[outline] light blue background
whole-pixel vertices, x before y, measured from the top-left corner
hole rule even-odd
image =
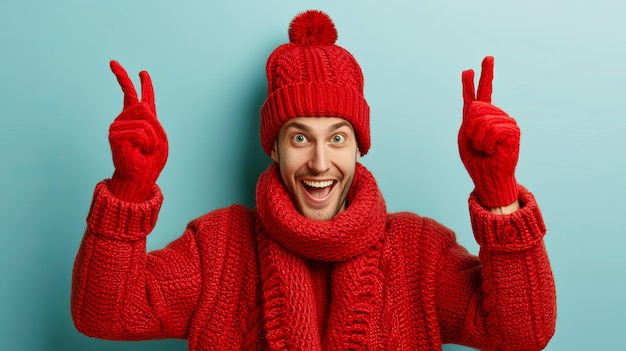
[[[159,181],[165,196],[159,222],[148,243],[151,249],[159,248],[180,235],[188,221],[208,211],[237,202],[252,206],[255,179],[269,161],[258,143],[258,111],[266,92],[264,72],[266,56],[278,45],[287,41],[287,27],[294,14],[309,8],[323,9],[332,16],[339,31],[338,43],[354,53],[365,73],[366,97],[371,106],[372,150],[361,161],[375,173],[391,211],[408,210],[433,217],[457,232],[459,240],[475,253],[477,249],[470,231],[466,200],[473,186],[458,157],[456,138],[461,116],[461,71],[470,67],[478,71],[484,55],[496,56],[493,102],[516,118],[523,133],[517,180],[534,192],[542,209],[549,232],[546,241],[556,279],[558,298],[557,331],[547,350],[623,350],[626,321],[625,195],[626,75],[625,6],[618,1],[285,1],[83,1],[60,0],[56,1],[4,1],[0,7],[0,258],[0,350],[186,350],[185,341],[113,342],[87,338],[75,331],[68,313],[72,264],[81,238],[94,184],[113,173],[107,137],[109,125],[122,108],[122,94],[107,65],[110,59],[120,60],[138,85],[137,72],[146,68],[153,76],[159,117],[169,137],[171,157]],[[463,349],[448,345],[445,350]]]

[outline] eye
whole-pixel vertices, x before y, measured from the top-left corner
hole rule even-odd
[[[344,142],[345,142],[346,138],[343,134],[334,134],[332,138],[332,142],[336,144],[340,144]]]
[[[296,134],[292,137],[292,141],[296,143],[304,143],[308,140],[307,139],[303,134]]]

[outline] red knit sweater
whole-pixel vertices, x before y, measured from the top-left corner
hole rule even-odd
[[[190,350],[441,350],[442,343],[455,343],[486,350],[539,350],[546,346],[554,331],[556,314],[554,282],[542,238],[545,232],[540,212],[532,195],[522,187],[520,194],[521,209],[510,215],[494,215],[482,208],[472,194],[469,200],[470,216],[475,237],[481,248],[477,258],[457,243],[451,231],[433,220],[409,213],[387,214],[378,188],[367,170],[358,165],[347,209],[329,222],[314,222],[297,214],[280,182],[276,166],[271,166],[260,179],[257,189],[257,209],[250,210],[238,205],[214,211],[191,222],[182,236],[163,249],[146,253],[146,237],[154,227],[163,197],[156,186],[149,201],[139,204],[120,201],[110,194],[107,181],[97,184],[86,231],[75,262],[71,303],[74,322],[79,331],[93,337],[118,340],[169,338],[187,338]]]

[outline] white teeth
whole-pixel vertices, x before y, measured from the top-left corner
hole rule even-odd
[[[311,187],[320,188],[324,188],[332,185],[333,184],[333,180],[321,181],[303,180],[303,183],[308,186]]]

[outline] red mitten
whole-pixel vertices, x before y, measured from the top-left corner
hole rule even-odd
[[[110,65],[124,93],[124,109],[109,127],[109,138],[115,170],[110,182],[110,189],[113,195],[125,201],[140,202],[147,200],[166,162],[168,153],[168,144],[166,135],[156,116],[153,87],[149,74],[145,71],[140,72],[140,76],[142,91],[141,101],[140,102],[133,84],[124,68],[117,61],[111,61]]]
[[[502,110],[491,104],[493,69],[493,57],[487,56],[482,63],[482,70],[476,95],[474,88],[474,73],[471,69],[463,72],[462,77],[464,105],[463,110],[463,120],[458,137],[460,157],[475,185],[475,193],[481,205],[487,208],[510,205],[518,199],[518,186],[514,175],[519,153],[520,131],[514,119],[510,117]]]

